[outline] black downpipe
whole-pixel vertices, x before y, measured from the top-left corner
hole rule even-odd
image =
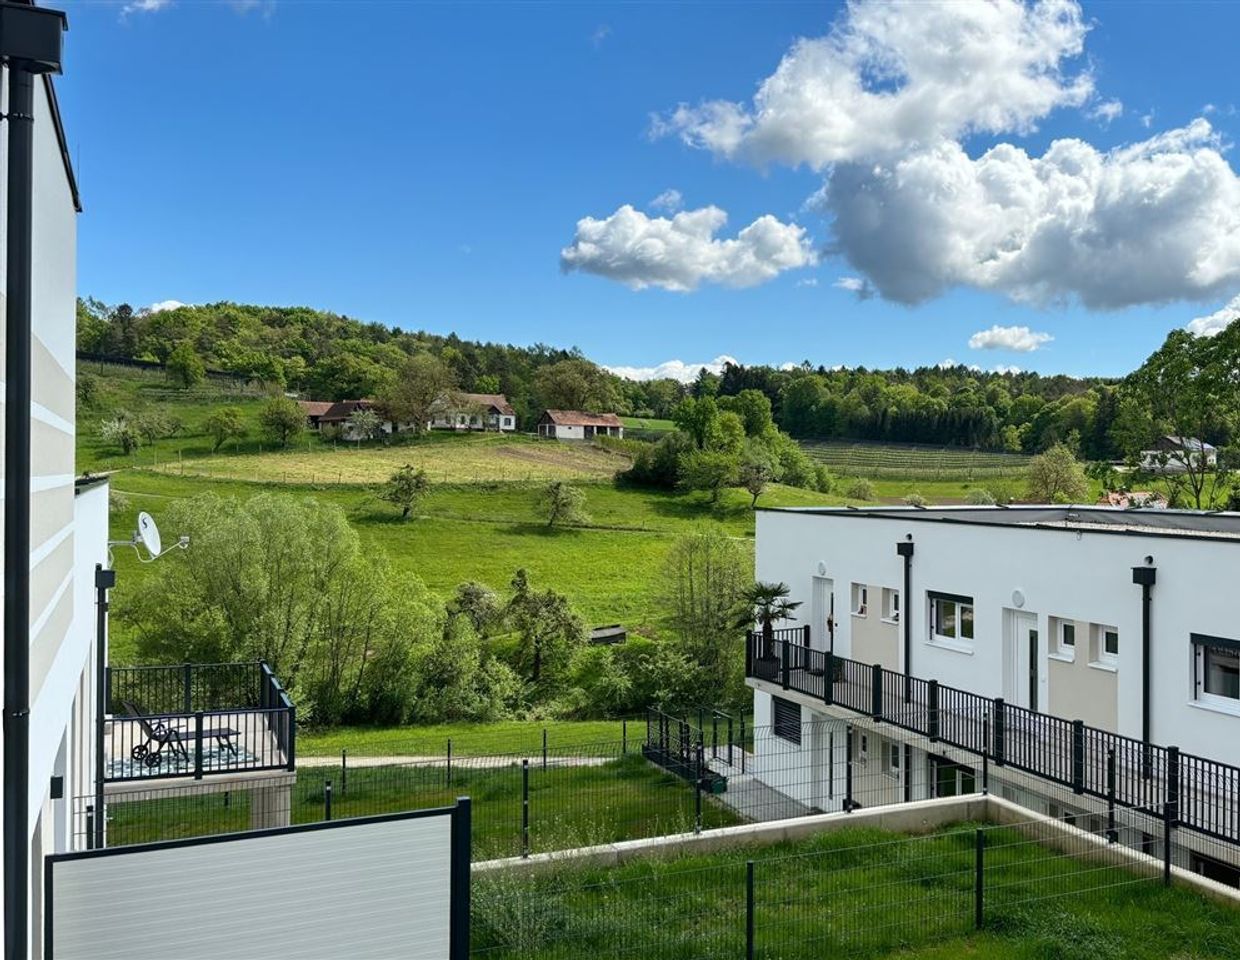
[[[1150,776],[1152,767],[1151,734],[1152,639],[1151,622],[1152,588],[1156,581],[1156,568],[1151,565],[1132,568],[1133,583],[1142,587],[1142,679],[1141,684],[1143,763],[1143,776]]]
[[[33,129],[34,76],[21,62],[9,62],[7,209],[6,368],[5,452],[4,583],[3,846],[5,906],[5,956],[13,960],[26,957],[28,950],[28,880],[30,628],[31,366],[32,316],[31,312]]]
[[[913,674],[911,658],[912,654],[912,621],[909,613],[911,598],[911,567],[914,550],[914,544],[911,539],[897,543],[897,554],[903,558],[903,583],[900,614],[903,630],[904,660],[903,664],[904,682],[904,702],[912,702],[912,684]]]
[[[95,570],[96,603],[95,700],[95,754],[94,809],[96,813],[93,829],[93,838],[94,849],[101,849],[104,845],[105,808],[104,803],[105,769],[106,764],[104,734],[105,715],[108,708],[106,671],[107,667],[106,650],[109,601],[108,590],[115,586],[116,572],[97,563]]]

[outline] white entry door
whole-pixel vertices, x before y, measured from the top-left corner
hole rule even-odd
[[[1039,698],[1039,665],[1042,652],[1037,615],[1031,612],[1010,610],[1005,618],[1007,627],[1004,648],[1004,698],[1007,702],[1036,711],[1040,709]]]
[[[812,582],[811,609],[811,645],[818,650],[834,650],[834,637],[835,621],[833,579],[815,575]]]

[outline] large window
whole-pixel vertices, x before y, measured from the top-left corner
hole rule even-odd
[[[772,725],[774,734],[779,737],[797,745],[801,745],[802,737],[801,708],[799,704],[779,697],[772,697]]]
[[[1240,641],[1197,634],[1193,634],[1195,694],[1196,699],[1235,708],[1240,706]]]
[[[974,638],[974,603],[972,597],[930,592],[930,635],[933,640],[955,644],[970,644]]]

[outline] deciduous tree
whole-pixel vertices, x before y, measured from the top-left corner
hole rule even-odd
[[[394,505],[401,510],[401,520],[407,519],[416,503],[430,490],[430,481],[424,469],[415,469],[411,464],[406,464],[392,474],[379,493],[379,498]]]
[[[285,396],[275,396],[268,400],[261,409],[259,415],[260,424],[268,438],[283,447],[298,436],[306,426],[306,415],[297,402]]]
[[[213,441],[213,451],[218,451],[223,444],[230,440],[238,440],[244,437],[246,433],[243,413],[240,408],[231,406],[218,409],[209,416],[204,423],[204,428]]]

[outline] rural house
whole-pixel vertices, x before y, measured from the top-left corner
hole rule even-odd
[[[306,415],[309,428],[315,430],[320,429],[322,417],[330,411],[334,405],[332,401],[315,401],[299,400],[298,404]]]
[[[558,410],[546,410],[537,423],[537,432],[540,437],[568,440],[592,439],[597,436],[623,437],[624,427],[619,417],[613,413],[597,414],[580,411]]]
[[[1217,451],[1214,446],[1198,438],[1192,437],[1180,437],[1167,435],[1157,438],[1152,449],[1142,450],[1140,468],[1149,472],[1166,473],[1184,473],[1190,466],[1195,470],[1207,469],[1213,467],[1217,461]]]
[[[431,420],[429,427],[435,429],[473,430],[507,432],[516,431],[516,414],[505,395],[497,394],[455,393],[444,398],[441,402],[441,408]]]

